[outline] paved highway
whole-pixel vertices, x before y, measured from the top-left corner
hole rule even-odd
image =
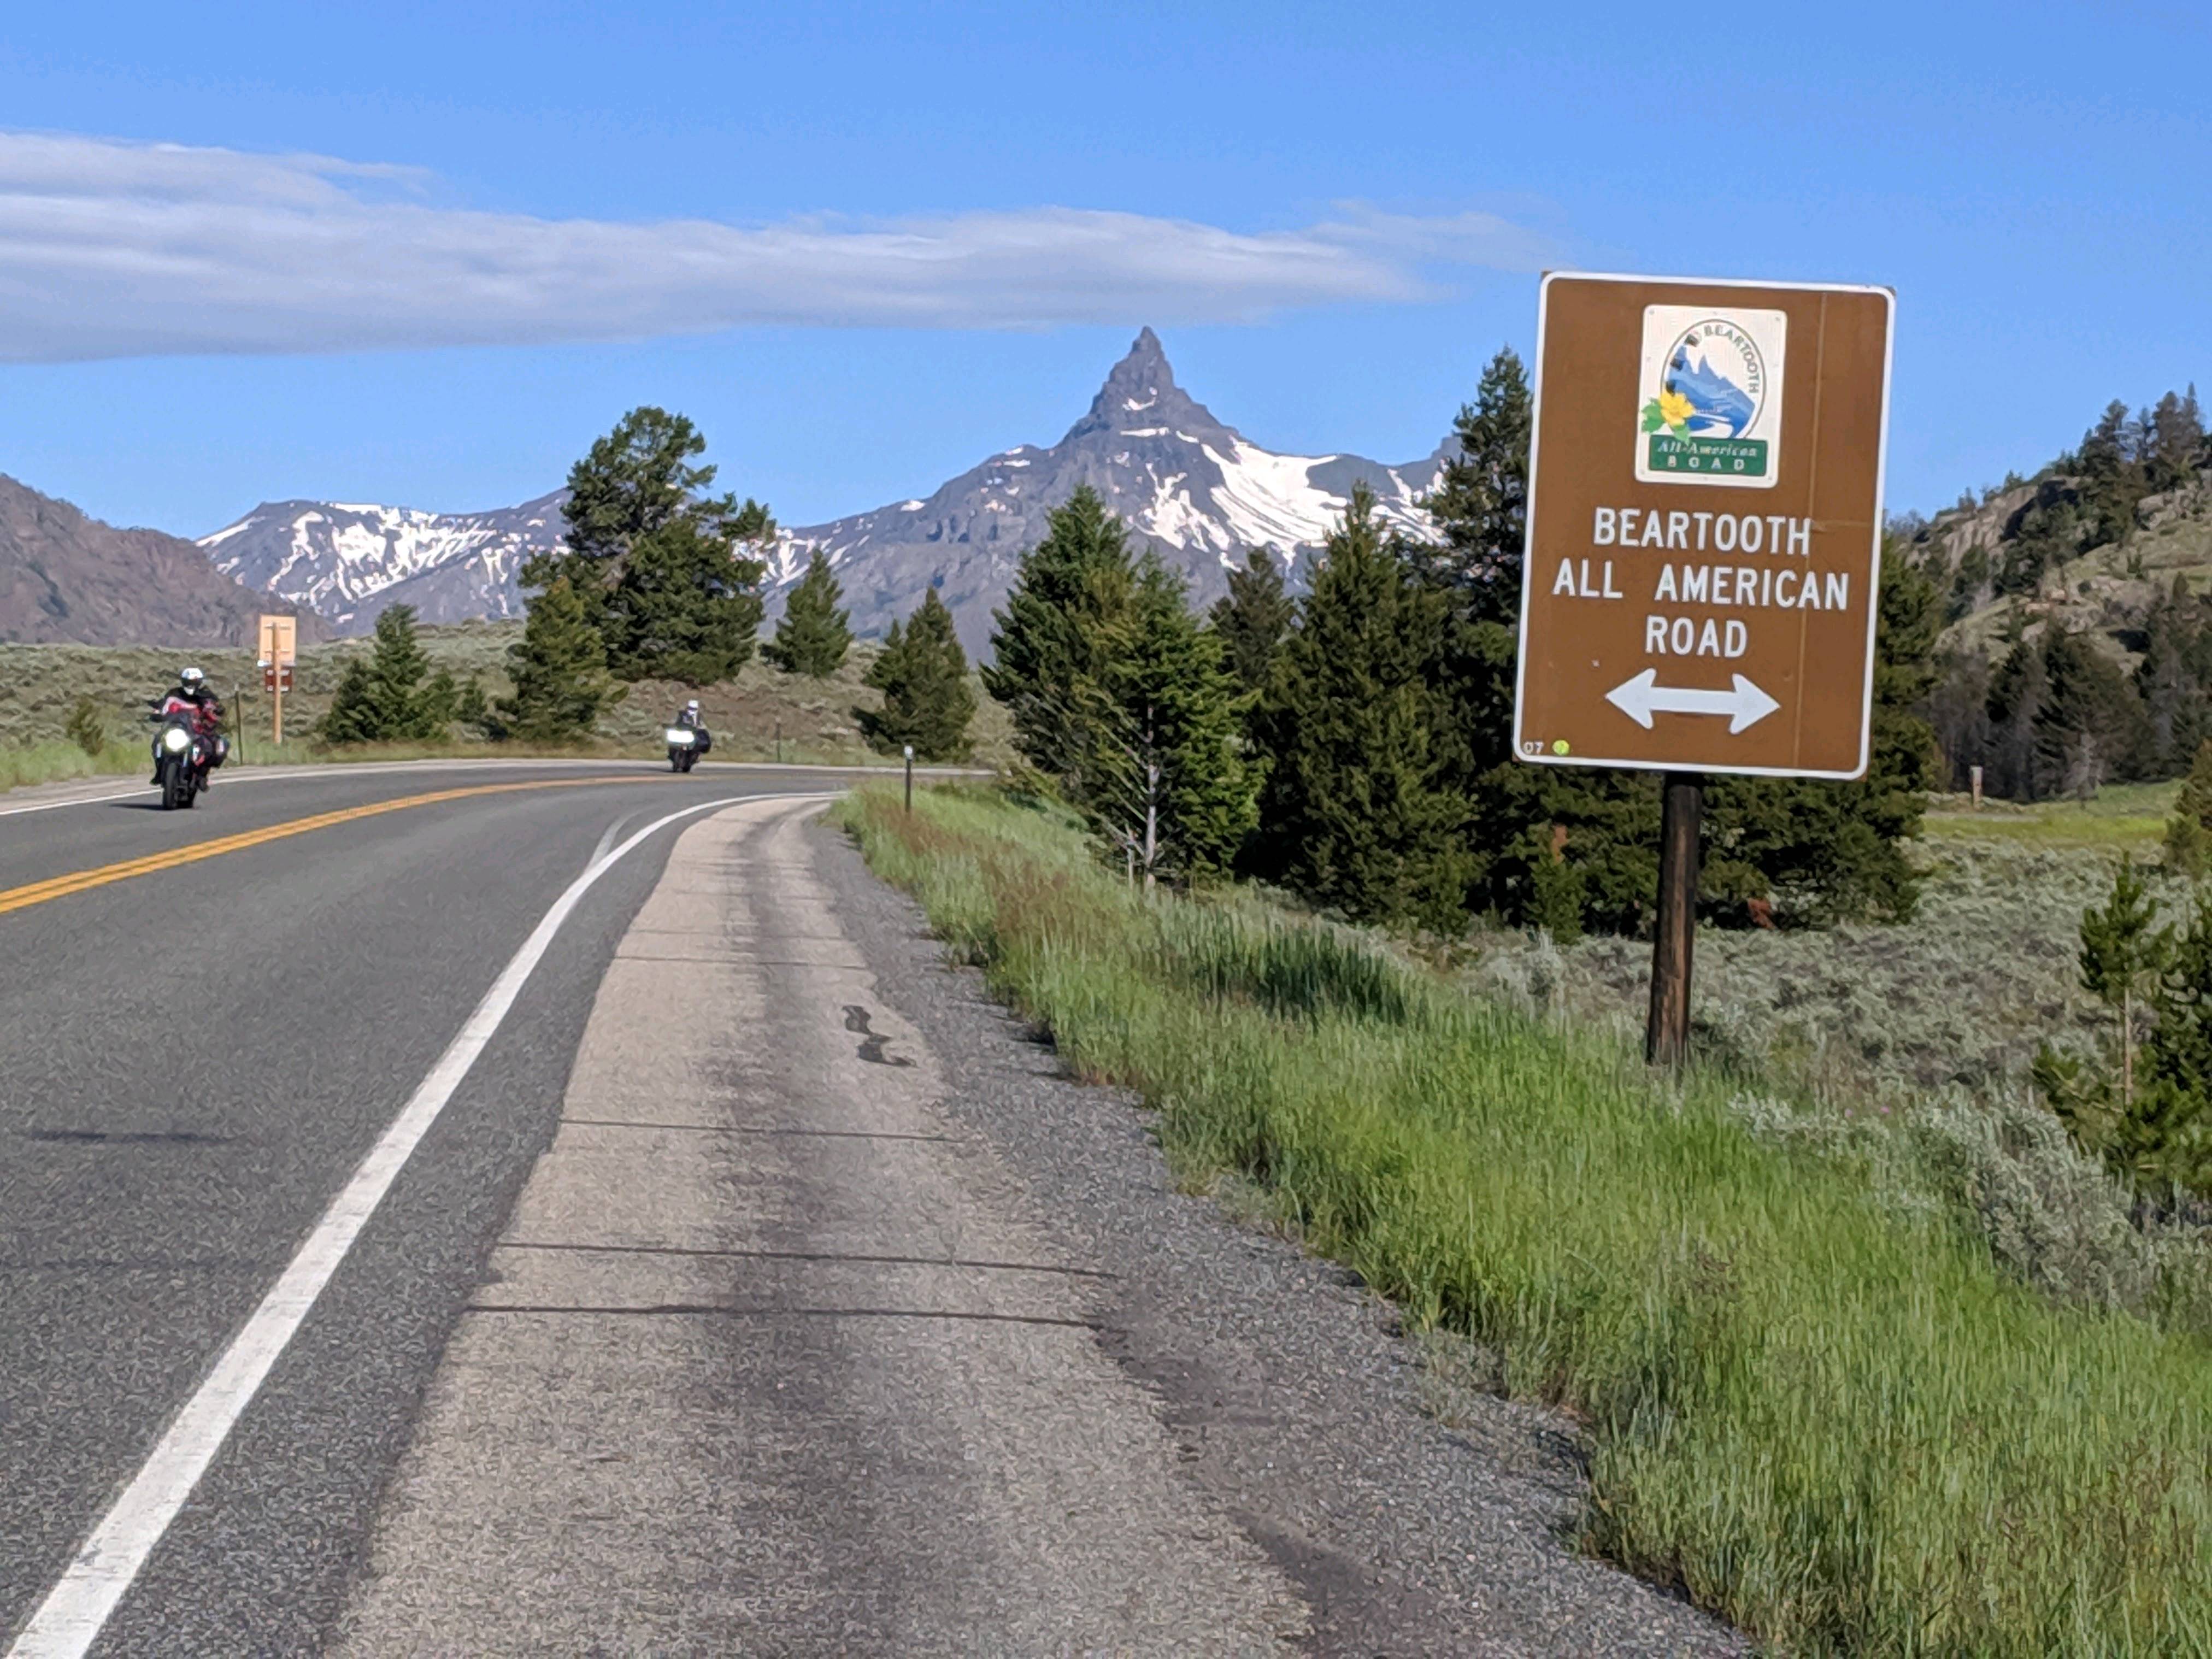
[[[0,1632],[18,1630],[501,972],[596,853],[664,814],[721,799],[823,787],[818,775],[715,769],[678,779],[659,769],[562,766],[328,769],[293,778],[228,777],[190,813],[155,811],[150,790],[30,812],[0,799]],[[658,876],[675,825],[635,847],[584,896],[156,1549],[107,1631],[107,1651],[154,1653],[312,1652],[337,1607],[380,1478],[403,1442],[433,1361],[532,1159],[549,1142],[579,1033],[616,941]]]
[[[1450,1653],[1515,1655],[1738,1650],[1700,1615],[1561,1547],[1580,1478],[1561,1425],[1492,1400],[1460,1400],[1449,1432],[1427,1413],[1389,1311],[1332,1269],[1177,1191],[1127,1101],[1066,1080],[816,817],[834,775],[514,763],[228,778],[192,813],[159,813],[135,787],[0,804],[0,1659],[127,1656],[656,1654]]]

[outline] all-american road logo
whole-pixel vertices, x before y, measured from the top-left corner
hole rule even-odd
[[[1655,305],[1644,308],[1635,475],[1642,482],[1772,488],[1778,479],[1787,316],[1778,311]]]

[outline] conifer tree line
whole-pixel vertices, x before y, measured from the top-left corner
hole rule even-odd
[[[1149,554],[1133,553],[1121,524],[1087,489],[1053,514],[996,619],[987,687],[1011,712],[1018,747],[1041,779],[1082,812],[1107,856],[1147,878],[1201,880],[1235,872],[1269,879],[1352,919],[1455,931],[1473,914],[1570,936],[1588,927],[1635,931],[1647,921],[1656,895],[1658,786],[1649,774],[1526,767],[1509,754],[1532,409],[1526,369],[1509,349],[1492,360],[1455,425],[1456,447],[1427,504],[1436,538],[1412,539],[1385,523],[1367,491],[1358,489],[1295,601],[1273,554],[1253,552],[1203,621],[1191,612],[1183,581]],[[1719,779],[1708,787],[1704,899],[1719,919],[1810,921],[1908,913],[1916,887],[1899,842],[1915,833],[1935,765],[1929,729],[1920,714],[1942,617],[1936,589],[1896,554],[1884,560],[1871,769],[1856,783]]]
[[[2025,801],[2090,793],[2106,782],[2163,780],[2186,773],[2212,729],[2212,602],[2179,575],[2117,612],[2110,601],[2092,622],[2014,612],[2007,636],[1992,645],[1945,652],[1926,708],[1942,750],[1943,787],[1963,790],[1980,766],[1985,792]],[[2051,584],[2081,556],[2112,548],[2132,580],[2148,580],[2133,544],[2158,514],[2203,509],[2201,482],[2212,466],[2212,450],[2194,386],[2131,413],[2124,403],[2112,402],[2080,443],[2029,480],[2010,477],[1980,498],[1962,497],[1960,508],[2002,512],[1986,540],[1970,546],[1949,566],[1928,527],[1919,524],[1918,558],[1946,588],[1945,621],[1958,621],[1997,599],[2013,596],[2048,613]]]

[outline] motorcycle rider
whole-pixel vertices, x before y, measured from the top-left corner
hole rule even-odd
[[[688,702],[673,720],[672,725],[696,731],[699,734],[697,750],[702,756],[711,749],[711,736],[705,726],[700,704],[696,698]]]
[[[211,773],[228,758],[228,743],[220,730],[223,709],[202,670],[189,665],[179,671],[176,684],[156,703],[155,720],[161,721],[180,713],[187,717],[194,734],[207,740],[210,756],[208,775],[200,782],[203,792],[211,787]],[[153,781],[159,782],[158,772]]]

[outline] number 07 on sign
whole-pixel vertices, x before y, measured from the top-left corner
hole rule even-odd
[[[1552,274],[1542,282],[1514,735],[1516,753],[1528,763],[1850,779],[1868,767],[1893,295],[1887,289]]]

